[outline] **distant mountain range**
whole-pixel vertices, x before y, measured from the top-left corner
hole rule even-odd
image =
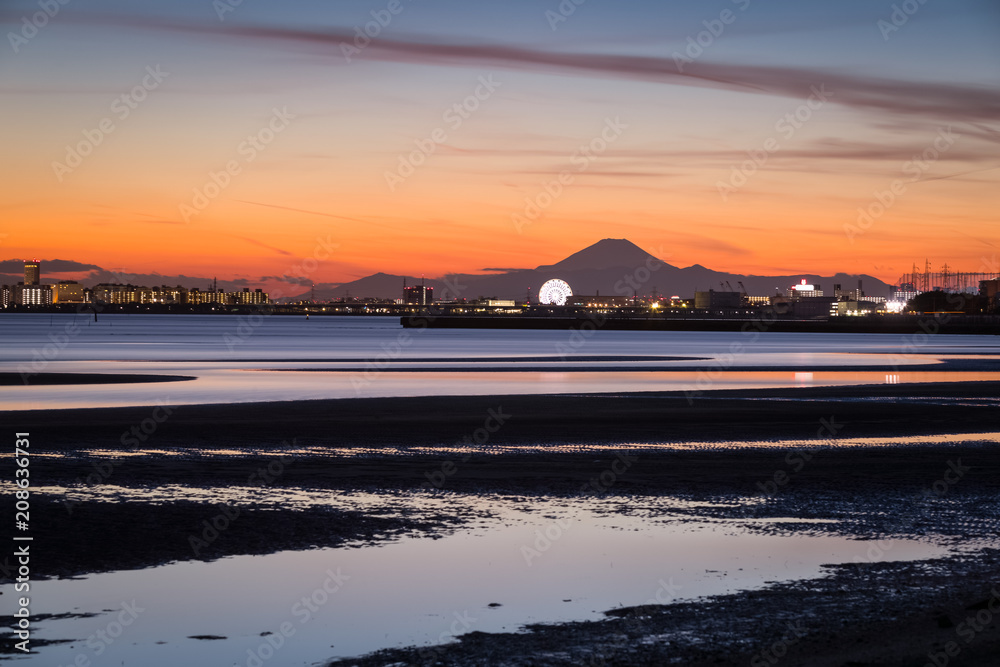
[[[739,289],[740,280],[750,295],[770,296],[777,290],[783,292],[803,279],[832,295],[835,283],[846,289],[855,289],[860,279],[866,294],[874,296],[888,296],[889,285],[870,275],[853,275],[841,273],[831,276],[800,274],[777,276],[742,275],[715,271],[697,264],[683,269],[662,261],[626,239],[604,239],[554,264],[523,270],[513,270],[495,274],[452,274],[442,279],[426,280],[425,284],[435,287],[435,297],[449,299],[457,296],[467,298],[490,297],[524,300],[529,292],[535,301],[538,288],[547,280],[557,278],[568,282],[575,294],[608,296],[657,293],[666,296],[677,295],[688,299],[697,291]],[[419,284],[419,279],[407,276],[378,273],[330,289],[317,287],[317,297],[368,296],[395,298],[401,297],[404,280],[410,285]]]
[[[869,275],[853,275],[841,273],[831,276],[800,274],[777,276],[747,275],[717,272],[697,264],[683,269],[664,262],[626,239],[604,239],[554,264],[528,269],[505,270],[487,274],[452,274],[436,279],[426,279],[426,284],[435,288],[435,297],[441,299],[491,297],[523,301],[530,292],[532,300],[536,300],[539,287],[547,280],[557,278],[568,282],[575,294],[613,296],[650,295],[655,290],[659,295],[690,298],[696,290],[740,290],[740,280],[749,294],[763,296],[786,290],[803,279],[831,294],[836,283],[853,290],[861,279],[866,295],[887,297],[889,288],[887,284]],[[129,282],[140,285],[179,285],[204,289],[211,285],[212,278],[153,274],[127,275],[110,272],[97,266],[66,260],[44,260],[42,266],[43,282],[55,282],[61,279],[73,278],[88,286],[103,282]],[[318,301],[347,296],[389,298],[401,298],[403,284],[418,285],[421,279],[410,276],[393,275],[380,272],[351,282],[339,284],[317,283],[314,290]],[[23,279],[21,260],[0,260],[0,283],[13,284]],[[259,286],[248,279],[218,280],[218,288],[230,291]],[[308,283],[302,281],[294,289],[295,294],[308,295]]]

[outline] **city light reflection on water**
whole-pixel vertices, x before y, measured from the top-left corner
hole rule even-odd
[[[731,332],[690,332],[596,331],[584,344],[564,355],[569,332],[554,330],[402,330],[397,318],[326,317],[308,321],[284,317],[263,318],[247,335],[233,338],[240,319],[222,316],[108,315],[95,324],[69,315],[5,315],[0,335],[0,371],[25,375],[29,385],[0,386],[0,410],[149,405],[166,397],[175,405],[365,397],[532,394],[753,389],[842,385],[999,380],[1000,372],[990,371],[1000,347],[995,336],[930,336],[919,348],[905,335],[765,333],[751,337]],[[31,373],[107,373],[196,376],[192,381],[107,385],[30,385]],[[45,347],[50,335],[65,337],[65,345]],[[974,364],[966,370],[953,370],[949,362]],[[60,334],[75,322],[72,336]]]
[[[866,553],[868,542],[820,530],[825,520],[779,517],[721,519],[716,512],[728,502],[751,508],[767,501],[759,497],[690,500],[685,498],[527,497],[493,494],[362,492],[287,487],[83,484],[38,486],[32,490],[56,500],[157,504],[183,501],[299,511],[317,508],[359,512],[375,517],[438,515],[464,519],[431,539],[412,534],[378,542],[195,562],[32,583],[33,613],[94,613],[86,617],[39,621],[36,638],[74,641],[47,646],[18,664],[71,664],[80,655],[95,658],[86,639],[112,622],[122,604],[133,600],[146,611],[101,657],[101,664],[241,664],[287,621],[297,631],[271,664],[303,665],[391,646],[440,643],[468,631],[515,631],[525,623],[595,619],[610,608],[758,588],[772,582],[822,576],[824,564],[849,562]],[[102,316],[100,324],[87,322],[50,357],[36,355],[67,317],[8,316],[0,333],[0,371],[33,372],[193,375],[193,381],[123,385],[0,386],[0,410],[149,405],[168,398],[171,405],[389,396],[618,393],[699,390],[699,401],[713,401],[711,390],[1000,380],[990,367],[953,371],[947,361],[991,361],[999,348],[995,336],[932,336],[914,355],[910,337],[893,335],[763,334],[752,341],[735,333],[596,332],[573,356],[559,358],[567,331],[410,331],[411,343],[398,347],[401,331],[396,318],[267,318],[234,345],[231,335],[240,320],[226,317]],[[337,458],[664,451],[681,449],[812,448],[812,439],[648,444],[585,444],[319,448],[306,443],[266,451],[227,441],[221,446],[37,452],[38,462],[132,457],[192,459],[281,456]],[[974,434],[863,438],[839,437],[823,446],[842,447],[1000,443],[1000,432]],[[949,550],[931,534],[918,539],[881,539],[887,561],[932,558]],[[305,623],[296,611],[297,600],[321,590],[331,570],[350,576]],[[970,392],[967,398],[925,396],[892,400],[996,405],[1000,399]],[[454,631],[454,618],[467,613],[475,621]],[[665,582],[677,585],[679,592],[660,599]],[[886,400],[857,393],[836,400]],[[10,493],[14,486],[0,481],[0,493]]]
[[[306,490],[270,489],[273,503],[328,502],[369,512],[448,509],[459,503],[478,520],[438,539],[403,537],[386,542],[226,558],[213,562],[180,562],[147,569],[90,575],[81,578],[32,582],[33,613],[95,613],[91,617],[45,620],[36,624],[36,639],[76,639],[67,643],[47,646],[16,664],[71,664],[78,654],[96,658],[86,640],[115,620],[125,602],[143,610],[93,664],[140,664],[157,667],[180,664],[245,665],[249,654],[288,621],[296,634],[276,653],[282,665],[308,665],[337,656],[352,656],[391,646],[435,644],[471,631],[491,632],[516,631],[528,623],[599,619],[613,607],[665,602],[764,587],[769,583],[821,576],[824,564],[849,563],[866,554],[867,542],[807,529],[793,535],[759,530],[759,522],[723,522],[699,515],[699,505],[674,498],[646,498],[634,509],[600,498],[524,499],[506,496],[412,494],[397,496],[332,492],[323,497]],[[930,540],[882,539],[885,560],[912,560],[943,556],[949,549]],[[197,491],[193,488],[152,488],[145,493],[164,499]],[[217,501],[260,503],[237,489]],[[763,524],[817,524],[822,522],[778,517]],[[317,594],[331,576],[340,578],[340,585]],[[456,614],[470,622],[451,631]],[[303,596],[314,601],[315,609],[306,614]]]
[[[185,364],[180,369],[171,364],[123,368],[122,363],[102,362],[100,371],[198,375],[196,380],[166,383],[16,386],[0,387],[0,404],[5,409],[41,409],[153,405],[167,396],[173,405],[379,397],[607,393],[673,391],[706,391],[724,389],[777,389],[781,388],[941,382],[1000,381],[1000,371],[903,371],[887,376],[883,371],[745,371],[737,370],[708,374],[700,370],[650,371],[624,370],[564,372],[532,371],[396,371],[379,373],[370,382],[359,384],[360,371],[327,370],[237,369]],[[72,372],[94,372],[91,363],[75,362]]]

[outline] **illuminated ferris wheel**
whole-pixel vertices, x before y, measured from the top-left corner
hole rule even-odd
[[[553,279],[544,283],[539,290],[538,294],[539,302],[544,305],[557,305],[561,306],[566,304],[568,298],[572,295],[572,291],[568,283],[560,279]]]

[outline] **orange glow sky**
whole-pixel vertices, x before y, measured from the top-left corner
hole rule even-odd
[[[500,10],[457,3],[405,7],[368,47],[347,62],[342,46],[371,16],[372,3],[348,2],[326,11],[296,1],[277,9],[246,4],[220,21],[206,3],[183,2],[150,16],[129,4],[106,1],[67,10],[16,51],[8,43],[0,65],[4,105],[0,258],[56,257],[139,273],[250,278],[281,275],[332,242],[337,248],[309,276],[314,282],[343,283],[378,271],[427,276],[552,263],[604,237],[626,238],[678,267],[696,264],[734,273],[868,273],[891,283],[925,257],[958,271],[996,271],[1000,163],[999,11],[985,2],[928,3],[900,29],[884,35],[877,22],[890,16],[887,7],[858,2],[805,11],[797,2],[742,9],[737,1],[721,4],[628,2],[585,7],[552,30],[544,4],[515,1]],[[727,7],[735,20],[680,73],[673,56]],[[185,216],[184,206],[233,160],[240,170],[203,210]],[[722,195],[719,187],[770,140],[777,149],[737,188]],[[126,115],[116,98],[137,86],[157,64],[167,75]],[[250,162],[243,143],[269,126],[276,108],[292,116]],[[563,171],[573,178],[535,219],[517,218]],[[386,178],[422,142],[435,148],[410,175],[391,189]],[[858,212],[895,183],[900,194],[869,226],[858,226]],[[70,147],[93,143],[86,133],[101,140],[73,171],[58,173]],[[34,4],[17,2],[2,11],[4,34],[17,29]],[[576,154],[602,134],[614,139],[582,169]],[[445,111],[477,92],[483,97],[458,125]],[[811,86],[826,85],[832,96],[807,108]],[[796,112],[809,117],[790,133],[780,120]],[[604,129],[614,118],[625,126],[618,135]],[[95,131],[106,117],[114,124],[111,133]],[[499,84],[487,93],[481,77]],[[439,127],[446,139],[428,143]],[[913,163],[925,151],[934,159]]]

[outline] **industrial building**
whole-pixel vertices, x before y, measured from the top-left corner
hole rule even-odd
[[[711,289],[707,291],[695,291],[694,307],[697,309],[713,310],[718,309],[735,309],[743,306],[743,297],[742,293],[734,291],[716,291]]]
[[[433,301],[433,287],[428,287],[423,285],[407,287],[404,284],[403,295],[403,303],[410,305],[418,305],[425,306],[432,305]]]
[[[63,303],[84,303],[86,299],[85,288],[79,282],[73,281],[62,281],[52,286],[52,303],[56,304]]]
[[[593,296],[573,294],[567,298],[566,306],[585,307],[616,308],[627,307],[633,305],[633,298],[628,296],[609,296],[593,295]]]

